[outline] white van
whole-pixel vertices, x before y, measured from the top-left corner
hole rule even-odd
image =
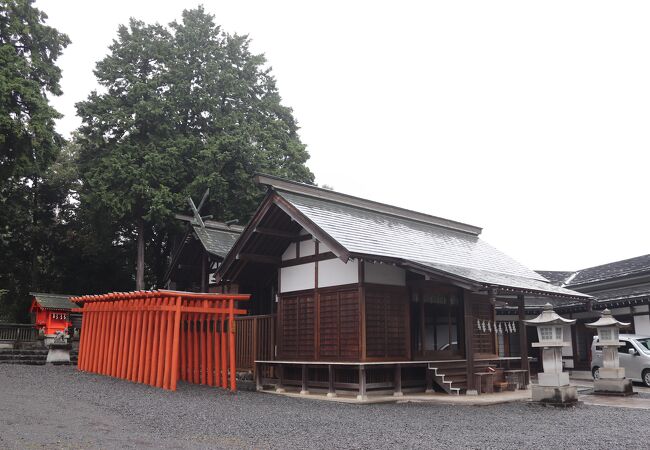
[[[618,348],[619,354],[620,367],[625,368],[625,377],[634,381],[643,382],[646,386],[650,387],[650,337],[637,335],[621,334],[619,337],[619,341],[624,344]],[[598,345],[599,339],[595,336],[592,343],[591,350],[591,370],[594,379],[598,379],[599,368],[603,366],[602,353],[602,346]]]

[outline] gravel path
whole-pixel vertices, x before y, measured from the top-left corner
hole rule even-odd
[[[175,393],[101,376],[82,373],[71,367],[0,365],[0,448],[233,448],[570,448],[648,448],[650,411],[588,406],[565,409],[548,408],[522,403],[480,407],[421,404],[346,405],[247,392],[233,394],[212,388],[181,384]]]

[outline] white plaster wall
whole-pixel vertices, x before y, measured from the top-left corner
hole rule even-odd
[[[283,261],[293,259],[295,259],[296,255],[296,243],[292,243],[288,245],[288,246],[284,253],[283,252],[282,259]]]
[[[280,268],[280,293],[309,289],[314,289],[315,285],[315,263],[308,263],[299,265]]]
[[[365,282],[371,283],[400,286],[405,286],[406,282],[405,278],[406,274],[405,270],[388,264],[381,264],[365,263],[364,268]]]
[[[352,260],[345,263],[337,258],[318,262],[318,287],[325,287],[349,284],[354,283],[358,283],[358,260]]]
[[[304,241],[299,242],[300,246],[300,257],[310,256],[315,254],[315,241],[311,239],[310,240]],[[323,253],[323,251],[319,249],[319,253]]]
[[[634,316],[634,323],[635,333],[641,335],[650,336],[650,317],[646,315],[640,316]]]

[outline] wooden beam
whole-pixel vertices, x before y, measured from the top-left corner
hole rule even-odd
[[[326,252],[324,253],[316,254],[297,258],[288,260],[281,261],[281,267],[287,267],[309,263],[331,259],[336,259],[337,257],[334,253],[330,252]]]
[[[289,239],[293,240],[298,238],[299,234],[294,232],[290,232],[285,230],[276,229],[264,227],[255,227],[254,232],[260,234],[277,237]]]
[[[238,253],[236,259],[238,260],[266,264],[279,265],[281,262],[281,258],[277,256],[260,254],[242,253]]]

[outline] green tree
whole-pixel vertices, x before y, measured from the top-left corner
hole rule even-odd
[[[146,24],[132,19],[128,26],[121,26],[108,56],[98,63],[95,73],[104,92],[94,92],[76,107],[83,123],[79,131],[81,188],[81,209],[94,215],[103,227],[113,229],[114,241],[136,248],[136,289],[144,289],[146,273],[149,284],[160,284],[170,250],[170,235],[176,231],[172,213],[185,209],[185,199],[189,194],[197,198],[208,186],[213,193],[204,211],[222,219],[238,218],[245,221],[256,206],[260,193],[251,178],[255,172],[262,171],[301,181],[312,182],[314,177],[305,165],[308,154],[297,133],[298,127],[290,109],[282,104],[275,82],[263,56],[250,53],[248,37],[226,34],[214,22],[214,18],[200,8],[183,11],[182,20],[167,27]]]
[[[42,202],[47,190],[43,187],[48,169],[56,159],[63,141],[60,135],[55,132],[54,120],[60,116],[49,104],[47,95],[61,95],[59,83],[61,72],[55,62],[69,43],[68,37],[45,24],[46,15],[32,6],[33,0],[0,0],[0,210],[0,287],[6,291],[0,308],[10,317],[20,318],[29,289],[39,289],[40,255],[46,237],[44,230],[55,212]]]

